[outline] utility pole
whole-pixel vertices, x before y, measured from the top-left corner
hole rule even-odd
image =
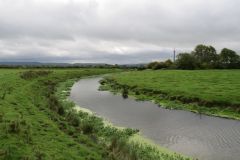
[[[175,48],[174,47],[173,56],[173,62],[175,62],[176,52]]]

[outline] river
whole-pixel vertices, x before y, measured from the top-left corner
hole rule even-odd
[[[96,77],[94,78],[89,78],[83,79],[74,84],[71,90],[70,99],[80,106],[89,109],[117,126],[127,127],[139,129],[143,136],[150,139],[155,143],[174,151],[180,153],[202,160],[240,160],[240,121],[208,116],[193,113],[186,111],[164,109],[151,102],[136,101],[134,98],[123,99],[121,95],[115,95],[107,91],[98,91],[99,85],[98,81],[102,78]]]

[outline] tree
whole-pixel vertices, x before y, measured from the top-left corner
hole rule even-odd
[[[159,62],[158,62],[154,61],[156,62],[152,62],[147,65],[147,68],[152,69],[156,68],[156,66],[157,66]]]
[[[240,58],[235,51],[225,48],[223,49],[222,50],[219,56],[219,60],[221,64],[222,68],[236,68],[240,67],[238,66],[240,62]]]
[[[152,62],[147,65],[147,68],[156,70],[159,69],[170,68],[173,64],[173,62],[169,59],[164,62]]]
[[[177,57],[176,64],[177,68],[182,69],[194,69],[198,66],[196,66],[196,61],[195,57],[191,54],[187,53],[181,53],[177,55]]]
[[[164,62],[168,69],[169,68],[173,65],[173,62],[169,59]]]
[[[217,61],[218,56],[215,48],[211,46],[206,46],[201,44],[196,46],[194,51],[192,53],[195,58],[196,58],[198,65],[202,68],[214,68],[214,66]]]

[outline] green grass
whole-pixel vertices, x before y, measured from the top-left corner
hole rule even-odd
[[[0,159],[9,160],[75,160],[99,160],[101,159],[106,160],[127,159],[131,160],[142,159],[153,159],[153,155],[157,159],[162,158],[168,160],[180,160],[189,159],[176,154],[171,154],[168,152],[159,152],[153,147],[144,147],[137,143],[131,143],[127,139],[137,132],[129,128],[123,129],[118,129],[112,126],[106,125],[101,118],[95,116],[81,111],[77,112],[73,110],[75,105],[71,102],[65,100],[69,94],[69,90],[74,81],[82,77],[115,72],[119,72],[121,70],[105,69],[60,69],[48,70],[38,69],[30,71],[22,69],[0,69]]]
[[[20,78],[20,72],[24,72],[24,70],[1,70],[0,72],[0,78],[1,94],[5,93],[4,89],[9,87],[12,89],[6,95],[4,99],[0,99],[0,113],[2,116],[0,124],[0,159],[75,159],[91,159],[91,157],[95,159],[101,159],[105,153],[104,149],[93,144],[92,146],[82,145],[78,143],[70,136],[60,129],[54,118],[60,119],[62,117],[56,116],[48,107],[46,94],[47,90],[45,85],[41,82],[46,80],[44,79],[53,80],[56,82],[60,82],[70,78],[79,78],[83,76],[107,73],[112,72],[112,70],[61,70],[55,70],[51,75],[33,79],[27,80]],[[91,142],[90,138],[86,137],[85,140]],[[18,129],[12,129],[11,124],[16,128]]]
[[[112,85],[108,85],[114,90],[121,90],[126,87],[131,93],[141,99],[148,99],[154,100],[165,107],[170,108],[182,109],[214,115],[219,116],[240,119],[240,82],[239,84],[240,76],[240,70],[196,70],[192,71],[174,70],[165,70],[155,71],[148,70],[144,71],[139,71],[127,72],[119,74],[114,74],[108,81]]]

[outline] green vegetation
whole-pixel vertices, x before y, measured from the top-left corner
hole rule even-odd
[[[224,48],[218,55],[216,50],[214,47],[210,46],[203,45],[201,44],[202,45],[197,45],[194,50],[190,53],[180,53],[177,55],[177,59],[174,63],[170,60],[168,60],[164,62],[153,62],[148,64],[147,68],[152,69],[161,69],[165,68],[172,69],[201,69],[240,69],[240,57],[235,51],[225,48]]]
[[[142,100],[152,100],[164,107],[172,109],[179,109],[188,110],[199,113],[237,119],[240,119],[240,85],[239,81],[240,77],[240,70],[198,70],[196,71],[170,70],[152,71],[149,70],[145,71],[138,71],[121,73],[106,77],[101,83],[103,85],[101,89],[109,89],[115,92],[124,92],[134,96]]]
[[[155,62],[157,61],[149,63],[147,66],[147,68],[155,70],[160,69],[170,68],[174,68],[174,63],[170,60],[169,59],[164,62]]]
[[[0,159],[9,160],[40,160],[69,159],[98,160],[102,159],[107,160],[124,159],[128,160],[149,159],[180,160],[189,159],[176,154],[164,151],[148,145],[143,145],[137,142],[131,141],[128,139],[138,131],[129,128],[119,129],[107,124],[100,118],[83,111],[76,111],[74,104],[66,99],[69,94],[69,90],[75,80],[85,76],[89,76],[114,72],[119,72],[119,70],[109,69],[98,69],[61,69],[47,70],[37,69],[33,70],[13,69],[4,69],[0,70],[0,84],[1,88],[0,93],[1,97],[0,102]]]

